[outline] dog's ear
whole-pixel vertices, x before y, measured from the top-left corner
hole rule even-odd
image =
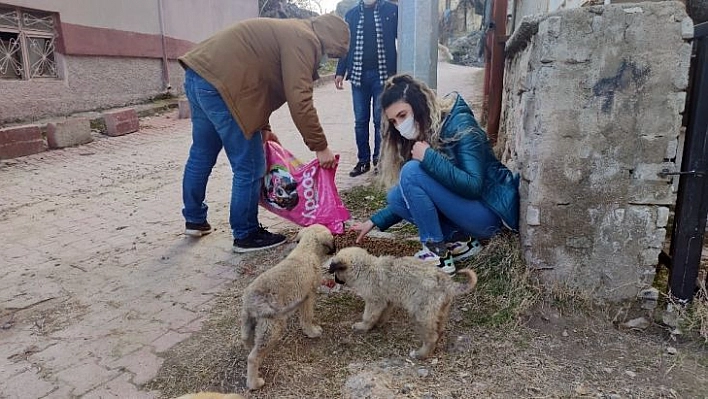
[[[304,228],[302,228],[302,230],[301,228],[296,236],[295,242],[298,244],[304,235]]]
[[[333,258],[330,262],[328,271],[331,275],[332,274],[338,271],[343,271],[347,269],[347,265],[341,262],[335,258]]]
[[[334,238],[332,234],[329,230],[329,229],[326,228],[319,232],[317,237],[319,242],[325,245],[329,245],[333,243]]]

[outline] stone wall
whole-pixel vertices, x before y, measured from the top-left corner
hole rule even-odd
[[[691,45],[684,40],[692,34],[692,24],[680,2],[663,2],[600,6],[566,10],[535,18],[526,18],[507,43],[507,60],[504,89],[501,148],[503,161],[521,173],[521,234],[527,263],[550,283],[566,284],[611,300],[630,298],[652,282],[657,258],[666,237],[669,207],[676,201],[671,179],[656,174],[665,168],[675,170],[682,111],[685,103]]]

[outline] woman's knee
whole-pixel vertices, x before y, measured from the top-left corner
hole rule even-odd
[[[400,204],[404,202],[400,187],[399,185],[395,185],[388,191],[386,196],[387,204],[392,205]]]
[[[400,175],[400,179],[401,185],[407,187],[412,184],[415,185],[420,184],[421,180],[420,177],[426,173],[421,166],[421,162],[417,160],[411,160],[406,162],[401,169]]]

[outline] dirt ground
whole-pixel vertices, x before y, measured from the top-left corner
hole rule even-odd
[[[189,391],[206,390],[243,393],[250,398],[460,398],[485,397],[563,398],[578,397],[622,398],[708,398],[708,349],[701,340],[673,335],[656,323],[645,330],[621,330],[611,320],[626,317],[615,310],[583,309],[571,305],[540,300],[512,320],[496,324],[493,317],[480,317],[491,294],[503,300],[504,293],[490,293],[494,286],[485,284],[483,272],[477,290],[456,300],[445,334],[433,357],[425,361],[412,360],[406,355],[418,342],[408,315],[399,312],[384,326],[365,334],[352,332],[351,325],[360,319],[364,302],[346,290],[319,294],[316,313],[324,329],[323,337],[314,340],[306,338],[292,319],[287,333],[278,349],[267,358],[262,369],[267,384],[262,390],[252,393],[245,392],[245,360],[248,352],[239,343],[238,318],[241,291],[255,276],[280,259],[285,251],[273,251],[233,265],[241,275],[221,298],[201,332],[167,352],[161,373],[145,387],[160,390],[166,398]],[[385,248],[386,252],[410,252],[416,245],[405,240],[369,239],[365,248]],[[344,237],[337,246],[349,245],[353,237]]]

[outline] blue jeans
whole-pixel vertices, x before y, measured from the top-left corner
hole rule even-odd
[[[242,239],[259,227],[258,218],[258,205],[262,178],[265,172],[265,157],[260,130],[247,139],[218,92],[213,86],[189,68],[185,74],[185,91],[190,104],[192,125],[192,143],[184,171],[183,184],[183,215],[186,221],[192,223],[202,223],[206,221],[208,208],[205,202],[206,186],[213,167],[223,147],[230,163],[233,174],[230,208],[230,225],[235,238]]]
[[[369,127],[372,108],[373,110],[374,138],[374,145],[373,160],[379,160],[381,141],[381,111],[380,97],[383,87],[379,79],[379,74],[377,70],[366,70],[362,72],[361,82],[361,86],[356,86],[352,85],[353,106],[355,119],[355,135],[357,147],[357,152],[358,162],[370,162],[372,157],[369,141]]]
[[[480,201],[463,198],[449,190],[425,172],[421,167],[419,161],[410,160],[401,169],[399,184],[390,189],[387,195],[388,206],[392,209],[395,214],[412,223],[418,228],[421,242],[425,243],[429,241],[438,242],[448,241],[456,231],[480,239],[486,239],[498,233],[501,229],[502,223],[500,218],[490,209]]]

